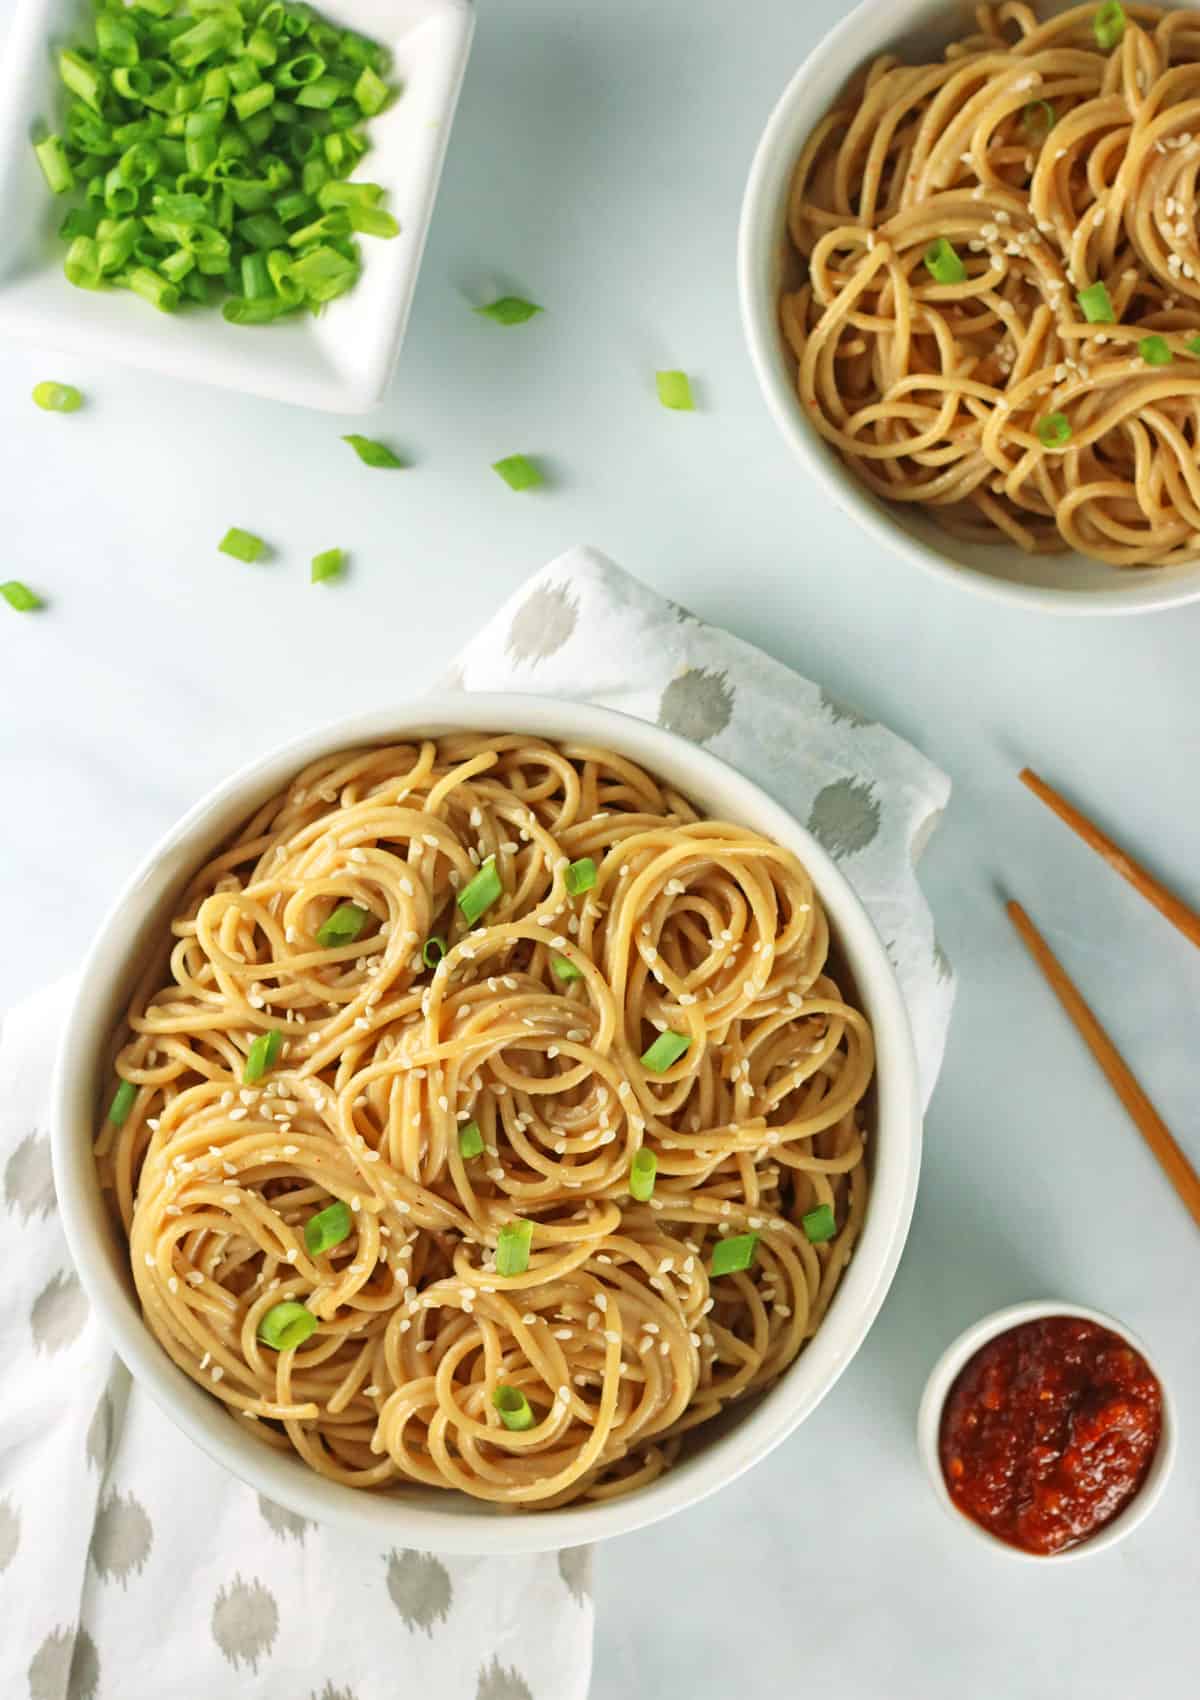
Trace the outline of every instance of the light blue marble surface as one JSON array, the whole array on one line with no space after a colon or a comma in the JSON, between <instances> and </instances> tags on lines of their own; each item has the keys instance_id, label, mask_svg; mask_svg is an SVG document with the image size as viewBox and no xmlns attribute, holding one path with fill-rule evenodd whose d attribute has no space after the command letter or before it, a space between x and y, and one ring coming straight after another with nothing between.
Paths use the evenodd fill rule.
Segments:
<instances>
[{"instance_id":1,"label":"light blue marble surface","mask_svg":"<svg viewBox=\"0 0 1200 1700\"><path fill-rule=\"evenodd\" d=\"M1011 613L882 558L802 480L763 410L738 331L732 246L743 179L765 115L797 60L845 8L831 0L486 0L402 365L389 404L367 428L414 457L411 472L369 473L336 440L356 423L178 386L44 350L0 347L0 576L26 577L54 602L45 617L19 620L0 607L0 899L6 919L0 1005L71 966L110 896L154 836L227 769L315 720L415 693L526 573L573 541L589 541L709 619L726 623L918 743L955 778L955 801L924 865L927 888L962 985L947 1065L929 1117L926 1164L912 1237L896 1285L865 1349L824 1406L770 1461L713 1502L600 1554L596 1700L767 1700L811 1691L838 1700L1175 1700L1193 1687L1198 1547L1196 1233L1010 933L998 889L1023 898L1199 1164L1198 956L1015 784L1026 760L1063 785L1200 905L1200 607L1141 621L1084 622ZM1042 1292L1092 1303L1121 1315L1156 1347L1176 1389L1186 1432L1172 1491L1144 1529L1109 1555L1050 1574L983 1550L942 1516L920 1473L911 1434L925 1371L949 1338L984 1310ZM496 285L532 295L550 310L530 327L503 332L468 313L462 292ZM513 496L487 467L514 450L546 456L553 489ZM41 377L71 379L89 394L88 411L67 419L38 414L27 392ZM704 408L692 418L658 408L651 374L661 365L689 369ZM257 530L279 546L272 564L247 568L214 552L228 524ZM351 578L333 590L307 584L308 557L337 543L353 554Z\"/></svg>"}]
</instances>

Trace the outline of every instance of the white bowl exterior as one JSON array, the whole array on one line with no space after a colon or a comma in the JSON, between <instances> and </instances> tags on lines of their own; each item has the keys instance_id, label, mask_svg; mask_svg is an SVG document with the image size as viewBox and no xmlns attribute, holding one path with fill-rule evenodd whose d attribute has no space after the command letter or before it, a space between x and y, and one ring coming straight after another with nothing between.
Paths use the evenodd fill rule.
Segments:
<instances>
[{"instance_id":1,"label":"white bowl exterior","mask_svg":"<svg viewBox=\"0 0 1200 1700\"><path fill-rule=\"evenodd\" d=\"M380 182L401 228L394 240L362 238L363 272L354 290L321 312L267 327L234 327L216 309L163 315L126 290L79 291L63 275L64 246L56 234L67 198L50 195L30 143L37 124L56 126L63 102L52 51L79 38L90 8L81 0L24 0L10 26L0 67L0 331L30 343L98 355L165 374L325 410L353 413L373 408L384 395L402 343L471 40L475 16L469 0L322 0L319 9L339 25L355 28L388 46L394 57L394 79L403 86L401 96L368 126L372 147L354 176Z\"/></svg>"},{"instance_id":2,"label":"white bowl exterior","mask_svg":"<svg viewBox=\"0 0 1200 1700\"><path fill-rule=\"evenodd\" d=\"M858 69L885 50L910 59L919 51L937 55L949 40L974 32L974 0L865 0L819 43L795 74L772 113L753 160L743 203L738 242L739 291L744 332L762 391L783 436L816 482L877 544L947 581L1041 612L1111 614L1157 611L1200 599L1200 564L1172 568L1120 569L1077 555L1031 556L1010 544L975 545L958 541L913 506L883 503L859 481L806 417L796 394L793 360L779 328L778 299L785 250L787 197L795 163L807 138ZM1041 13L1065 10L1069 0L1053 0Z\"/></svg>"},{"instance_id":3,"label":"white bowl exterior","mask_svg":"<svg viewBox=\"0 0 1200 1700\"><path fill-rule=\"evenodd\" d=\"M983 1317L951 1343L932 1370L921 1399L917 1422L918 1447L936 1497L960 1528L966 1528L995 1551L1024 1562L1060 1564L1072 1560L1093 1556L1126 1537L1147 1517L1160 1498L1172 1469L1177 1447L1177 1431L1174 1404L1160 1367L1142 1340L1117 1318L1092 1308L1051 1300L1021 1302ZM942 1409L957 1375L977 1351L1001 1334L1027 1323L1057 1316L1079 1317L1109 1329L1142 1355L1159 1381L1162 1397L1162 1422L1159 1443L1143 1486L1126 1508L1113 1520L1085 1542L1061 1552L1041 1555L1027 1552L997 1538L959 1509L951 1497L941 1468L939 1442Z\"/></svg>"},{"instance_id":4,"label":"white bowl exterior","mask_svg":"<svg viewBox=\"0 0 1200 1700\"><path fill-rule=\"evenodd\" d=\"M658 1521L729 1483L788 1436L828 1392L861 1344L892 1280L909 1227L919 1170L921 1127L914 1053L905 1009L885 949L860 903L830 858L781 806L714 756L655 726L594 706L525 696L456 694L357 716L303 737L245 768L192 809L145 860L111 910L86 958L62 1042L55 1084L51 1135L56 1186L67 1240L81 1278L122 1359L139 1382L198 1445L242 1479L300 1514L410 1546L455 1552L531 1552L603 1539ZM610 747L668 780L710 813L740 822L780 842L802 858L828 914L832 932L875 1033L877 1061L872 1193L862 1236L820 1330L779 1383L732 1427L644 1489L612 1501L513 1517L450 1492L415 1488L390 1496L350 1489L318 1476L297 1459L275 1453L241 1432L220 1406L177 1368L145 1328L128 1273L127 1259L100 1193L92 1153L99 1079L144 946L187 880L215 846L309 761L340 749L424 733L498 729Z\"/></svg>"}]
</instances>

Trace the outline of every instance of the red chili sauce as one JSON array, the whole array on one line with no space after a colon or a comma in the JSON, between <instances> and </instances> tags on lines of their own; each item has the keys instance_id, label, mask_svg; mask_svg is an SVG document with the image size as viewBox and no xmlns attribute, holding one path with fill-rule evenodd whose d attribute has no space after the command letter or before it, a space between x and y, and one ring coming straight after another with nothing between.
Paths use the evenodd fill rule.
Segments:
<instances>
[{"instance_id":1,"label":"red chili sauce","mask_svg":"<svg viewBox=\"0 0 1200 1700\"><path fill-rule=\"evenodd\" d=\"M997 1538L1038 1555L1055 1553L1085 1541L1117 1516L1141 1489L1161 1434L1161 1389L1143 1356L1112 1331L1083 1318L1058 1316L1027 1323L999 1335L980 1349L957 1376L942 1410L939 1456L950 1496L957 1507Z\"/></svg>"}]
</instances>

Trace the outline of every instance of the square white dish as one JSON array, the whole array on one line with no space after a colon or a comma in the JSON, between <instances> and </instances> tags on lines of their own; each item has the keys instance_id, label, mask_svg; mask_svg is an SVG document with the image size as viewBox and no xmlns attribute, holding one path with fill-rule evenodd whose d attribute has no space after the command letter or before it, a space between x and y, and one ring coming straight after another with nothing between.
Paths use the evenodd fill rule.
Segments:
<instances>
[{"instance_id":1,"label":"square white dish","mask_svg":"<svg viewBox=\"0 0 1200 1700\"><path fill-rule=\"evenodd\" d=\"M158 372L319 409L348 413L367 411L383 399L403 338L474 27L471 0L321 0L316 9L335 23L357 30L389 47L395 61L389 78L402 92L368 127L372 147L353 176L380 183L401 231L394 240L363 239L363 273L355 288L314 316L258 327L231 326L215 309L164 315L126 290L86 291L72 287L63 274L64 245L56 234L67 198L50 195L30 143L37 123L59 124L64 97L54 64L54 50L79 39L90 10L83 0L20 0L0 60L0 334L60 349L93 354Z\"/></svg>"}]
</instances>

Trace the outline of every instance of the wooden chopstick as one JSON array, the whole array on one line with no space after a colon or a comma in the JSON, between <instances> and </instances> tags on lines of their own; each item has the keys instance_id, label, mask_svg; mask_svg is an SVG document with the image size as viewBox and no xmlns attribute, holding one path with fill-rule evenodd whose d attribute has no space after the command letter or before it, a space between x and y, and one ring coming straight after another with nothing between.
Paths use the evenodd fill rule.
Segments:
<instances>
[{"instance_id":1,"label":"wooden chopstick","mask_svg":"<svg viewBox=\"0 0 1200 1700\"><path fill-rule=\"evenodd\" d=\"M1023 908L1015 901L1008 902L1006 911L1044 975L1198 1226L1200 1226L1200 1178L1076 987L1072 983Z\"/></svg>"},{"instance_id":2,"label":"wooden chopstick","mask_svg":"<svg viewBox=\"0 0 1200 1700\"><path fill-rule=\"evenodd\" d=\"M1125 879L1193 944L1200 948L1200 915L1175 895L1028 767L1019 773L1020 780L1118 873Z\"/></svg>"}]
</instances>

